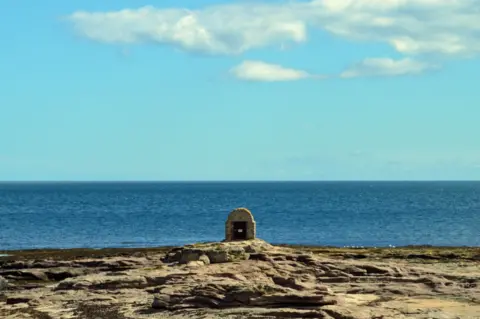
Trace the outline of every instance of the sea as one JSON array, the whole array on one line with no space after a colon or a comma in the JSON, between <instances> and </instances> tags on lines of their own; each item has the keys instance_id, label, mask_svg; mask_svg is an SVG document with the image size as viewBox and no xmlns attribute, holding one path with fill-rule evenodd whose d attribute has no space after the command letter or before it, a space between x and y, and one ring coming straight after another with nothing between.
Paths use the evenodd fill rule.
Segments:
<instances>
[{"instance_id":1,"label":"sea","mask_svg":"<svg viewBox=\"0 0 480 319\"><path fill-rule=\"evenodd\" d=\"M251 210L256 221L258 237L271 243L346 247L380 247L416 245L455 246L480 246L480 182L154 182L122 182L34 183L18 182L14 183L0 183L0 250L59 248L155 247L224 240L225 220L230 211L238 207L245 207Z\"/></svg>"}]
</instances>

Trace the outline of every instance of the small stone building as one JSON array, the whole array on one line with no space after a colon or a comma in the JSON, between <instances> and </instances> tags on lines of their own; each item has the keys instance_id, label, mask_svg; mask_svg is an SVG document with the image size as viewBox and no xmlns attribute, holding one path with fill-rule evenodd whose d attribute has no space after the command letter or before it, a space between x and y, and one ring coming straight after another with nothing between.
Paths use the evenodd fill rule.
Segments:
<instances>
[{"instance_id":1,"label":"small stone building","mask_svg":"<svg viewBox=\"0 0 480 319\"><path fill-rule=\"evenodd\" d=\"M245 208L237 208L230 213L226 222L225 227L225 241L247 240L251 240L255 239L256 235L256 223L251 212Z\"/></svg>"}]
</instances>

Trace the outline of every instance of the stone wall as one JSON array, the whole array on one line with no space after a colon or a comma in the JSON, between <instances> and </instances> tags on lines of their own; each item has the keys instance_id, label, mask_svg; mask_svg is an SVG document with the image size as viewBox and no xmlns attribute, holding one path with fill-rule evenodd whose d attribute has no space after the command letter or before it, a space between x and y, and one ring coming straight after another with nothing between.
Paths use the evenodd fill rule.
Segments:
<instances>
[{"instance_id":1,"label":"stone wall","mask_svg":"<svg viewBox=\"0 0 480 319\"><path fill-rule=\"evenodd\" d=\"M246 236L247 240L252 240L256 238L256 223L251 212L245 208L238 208L231 212L229 215L225 225L225 241L233 241L233 222L242 221L247 223L247 231Z\"/></svg>"}]
</instances>

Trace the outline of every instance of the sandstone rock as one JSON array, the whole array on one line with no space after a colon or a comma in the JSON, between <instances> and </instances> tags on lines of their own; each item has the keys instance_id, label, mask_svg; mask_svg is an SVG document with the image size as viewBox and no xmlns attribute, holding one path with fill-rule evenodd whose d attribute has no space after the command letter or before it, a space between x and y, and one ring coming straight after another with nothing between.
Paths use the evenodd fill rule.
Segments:
<instances>
[{"instance_id":1,"label":"sandstone rock","mask_svg":"<svg viewBox=\"0 0 480 319\"><path fill-rule=\"evenodd\" d=\"M203 251L194 249L186 249L184 250L183 250L180 256L180 258L178 262L181 264L186 264L193 261L198 261L200 258L204 253Z\"/></svg>"},{"instance_id":2,"label":"sandstone rock","mask_svg":"<svg viewBox=\"0 0 480 319\"><path fill-rule=\"evenodd\" d=\"M0 262L0 269L8 270L17 269L21 269L32 268L32 261L4 261Z\"/></svg>"},{"instance_id":3,"label":"sandstone rock","mask_svg":"<svg viewBox=\"0 0 480 319\"><path fill-rule=\"evenodd\" d=\"M1 275L0 277L0 292L1 292L7 289L8 285L8 281L4 278Z\"/></svg>"},{"instance_id":4,"label":"sandstone rock","mask_svg":"<svg viewBox=\"0 0 480 319\"><path fill-rule=\"evenodd\" d=\"M202 261L204 265L208 265L210 264L210 260L208 256L206 255L201 255L199 258L199 260L201 263Z\"/></svg>"},{"instance_id":5,"label":"sandstone rock","mask_svg":"<svg viewBox=\"0 0 480 319\"><path fill-rule=\"evenodd\" d=\"M436 260L440 259L440 257L428 255L429 254L410 254L405 257L408 259L417 259L432 260Z\"/></svg>"},{"instance_id":6,"label":"sandstone rock","mask_svg":"<svg viewBox=\"0 0 480 319\"><path fill-rule=\"evenodd\" d=\"M108 264L108 261L100 259L91 260L87 259L88 260L78 260L74 262L74 264L76 267L80 267L97 268L103 267Z\"/></svg>"},{"instance_id":7,"label":"sandstone rock","mask_svg":"<svg viewBox=\"0 0 480 319\"><path fill-rule=\"evenodd\" d=\"M280 309L276 310L272 310L267 312L262 313L263 318L304 318L331 319L337 319L328 315L320 310L316 310L284 309ZM351 317L347 319L352 319Z\"/></svg>"},{"instance_id":8,"label":"sandstone rock","mask_svg":"<svg viewBox=\"0 0 480 319\"><path fill-rule=\"evenodd\" d=\"M368 257L367 255L363 254L358 254L346 253L342 256L346 259L364 259Z\"/></svg>"},{"instance_id":9,"label":"sandstone rock","mask_svg":"<svg viewBox=\"0 0 480 319\"><path fill-rule=\"evenodd\" d=\"M318 277L318 281L322 283L345 283L350 282L350 278L348 277Z\"/></svg>"},{"instance_id":10,"label":"sandstone rock","mask_svg":"<svg viewBox=\"0 0 480 319\"><path fill-rule=\"evenodd\" d=\"M244 251L248 253L257 253L261 250L251 245L248 245L244 247Z\"/></svg>"},{"instance_id":11,"label":"sandstone rock","mask_svg":"<svg viewBox=\"0 0 480 319\"><path fill-rule=\"evenodd\" d=\"M187 308L228 308L246 306L255 306L251 301L267 294L274 294L278 292L285 293L283 290L270 286L251 286L243 285L233 286L225 285L208 284L195 287L186 294L177 291L174 295L164 293L165 289L162 289L159 294L154 297L152 307L156 309L164 309L175 310Z\"/></svg>"},{"instance_id":12,"label":"sandstone rock","mask_svg":"<svg viewBox=\"0 0 480 319\"><path fill-rule=\"evenodd\" d=\"M157 309L168 309L171 299L169 295L161 294L154 296L153 302L152 304L152 308Z\"/></svg>"},{"instance_id":13,"label":"sandstone rock","mask_svg":"<svg viewBox=\"0 0 480 319\"><path fill-rule=\"evenodd\" d=\"M351 265L350 265L346 267L342 270L346 273L357 276L363 276L367 274L367 270L363 268L358 267Z\"/></svg>"},{"instance_id":14,"label":"sandstone rock","mask_svg":"<svg viewBox=\"0 0 480 319\"><path fill-rule=\"evenodd\" d=\"M186 308L219 308L221 304L220 300L215 299L205 296L194 295L183 299L181 303L177 303L175 308L177 309Z\"/></svg>"},{"instance_id":15,"label":"sandstone rock","mask_svg":"<svg viewBox=\"0 0 480 319\"><path fill-rule=\"evenodd\" d=\"M109 272L104 275L108 276L128 276L128 273L126 272Z\"/></svg>"},{"instance_id":16,"label":"sandstone rock","mask_svg":"<svg viewBox=\"0 0 480 319\"><path fill-rule=\"evenodd\" d=\"M139 266L144 265L145 261L146 260L139 259L135 260L118 260L107 263L104 267L101 267L101 270L106 271L122 271L134 269L138 267Z\"/></svg>"},{"instance_id":17,"label":"sandstone rock","mask_svg":"<svg viewBox=\"0 0 480 319\"><path fill-rule=\"evenodd\" d=\"M56 281L60 281L64 280L68 278L71 278L83 275L84 275L88 272L84 269L78 268L62 268L58 269L51 269L45 272L45 274L48 278L49 280Z\"/></svg>"},{"instance_id":18,"label":"sandstone rock","mask_svg":"<svg viewBox=\"0 0 480 319\"><path fill-rule=\"evenodd\" d=\"M315 287L316 292L320 294L327 295L333 295L333 293L331 289L328 286L317 284Z\"/></svg>"},{"instance_id":19,"label":"sandstone rock","mask_svg":"<svg viewBox=\"0 0 480 319\"><path fill-rule=\"evenodd\" d=\"M287 295L282 295L264 296L253 299L249 302L251 306L276 307L280 306L288 308L289 307L307 307L318 306L333 305L337 303L335 299L326 298L322 295L302 295L291 294Z\"/></svg>"},{"instance_id":20,"label":"sandstone rock","mask_svg":"<svg viewBox=\"0 0 480 319\"><path fill-rule=\"evenodd\" d=\"M177 250L173 250L167 253L163 259L162 257L162 261L165 263L174 263L179 261L181 257L181 249L175 249Z\"/></svg>"},{"instance_id":21,"label":"sandstone rock","mask_svg":"<svg viewBox=\"0 0 480 319\"><path fill-rule=\"evenodd\" d=\"M220 284L206 283L208 284L202 284L193 288L191 291L191 294L196 295L207 297L220 300L220 299L224 299L225 292L229 289L225 286Z\"/></svg>"},{"instance_id":22,"label":"sandstone rock","mask_svg":"<svg viewBox=\"0 0 480 319\"><path fill-rule=\"evenodd\" d=\"M229 261L228 259L228 255L227 251L221 250L208 250L210 251L206 251L206 253L209 259L212 264L217 263L225 263Z\"/></svg>"},{"instance_id":23,"label":"sandstone rock","mask_svg":"<svg viewBox=\"0 0 480 319\"><path fill-rule=\"evenodd\" d=\"M34 261L32 265L31 263L31 268L46 269L68 267L73 267L73 263L69 261L64 261L46 260L37 260L39 261Z\"/></svg>"},{"instance_id":24,"label":"sandstone rock","mask_svg":"<svg viewBox=\"0 0 480 319\"><path fill-rule=\"evenodd\" d=\"M347 278L354 276L350 274L340 270L336 269L331 269L325 272L325 274L326 276L331 277L349 277Z\"/></svg>"},{"instance_id":25,"label":"sandstone rock","mask_svg":"<svg viewBox=\"0 0 480 319\"><path fill-rule=\"evenodd\" d=\"M264 294L259 291L253 290L246 287L238 289L232 290L226 293L224 300L224 307L234 307L240 305L250 305L250 303L251 299L260 296Z\"/></svg>"},{"instance_id":26,"label":"sandstone rock","mask_svg":"<svg viewBox=\"0 0 480 319\"><path fill-rule=\"evenodd\" d=\"M120 259L94 259L78 260L72 263L72 266L76 267L97 268L104 271L122 271L132 269L144 264L147 260L143 258L131 259L133 258L125 259Z\"/></svg>"},{"instance_id":27,"label":"sandstone rock","mask_svg":"<svg viewBox=\"0 0 480 319\"><path fill-rule=\"evenodd\" d=\"M205 266L205 263L201 261L197 260L198 261L192 261L188 262L186 266L190 268L196 268Z\"/></svg>"},{"instance_id":28,"label":"sandstone rock","mask_svg":"<svg viewBox=\"0 0 480 319\"><path fill-rule=\"evenodd\" d=\"M377 315L369 316L371 315L365 316L359 312L352 313L352 311L348 309L344 309L334 306L327 306L324 308L322 308L322 311L326 313L329 317L326 318L343 319L387 319L387 317L381 316L375 316Z\"/></svg>"},{"instance_id":29,"label":"sandstone rock","mask_svg":"<svg viewBox=\"0 0 480 319\"><path fill-rule=\"evenodd\" d=\"M168 253L164 259L165 262L172 263L178 262L180 264L187 264L191 262L201 261L205 264L211 264L222 263L239 261L249 259L249 254L242 248L235 247L233 248L228 248L222 249L218 247L213 247L211 248L201 248L203 249L190 248ZM196 265L197 263L191 265Z\"/></svg>"},{"instance_id":30,"label":"sandstone rock","mask_svg":"<svg viewBox=\"0 0 480 319\"><path fill-rule=\"evenodd\" d=\"M117 276L113 277L109 276L86 276L79 278L70 278L63 281L59 283L55 289L58 290L104 290L123 289L142 288L146 287L148 283L146 278L142 276Z\"/></svg>"},{"instance_id":31,"label":"sandstone rock","mask_svg":"<svg viewBox=\"0 0 480 319\"><path fill-rule=\"evenodd\" d=\"M314 265L316 261L316 259L311 255L306 254L302 254L297 257L296 261L303 263L307 265Z\"/></svg>"},{"instance_id":32,"label":"sandstone rock","mask_svg":"<svg viewBox=\"0 0 480 319\"><path fill-rule=\"evenodd\" d=\"M65 290L76 290L85 289L89 287L90 282L87 281L81 282L74 280L67 279L59 283L55 289L56 291Z\"/></svg>"},{"instance_id":33,"label":"sandstone rock","mask_svg":"<svg viewBox=\"0 0 480 319\"><path fill-rule=\"evenodd\" d=\"M6 304L9 305L13 305L21 303L28 303L31 299L32 298L25 297L21 296L23 297L8 297L6 300Z\"/></svg>"},{"instance_id":34,"label":"sandstone rock","mask_svg":"<svg viewBox=\"0 0 480 319\"><path fill-rule=\"evenodd\" d=\"M25 269L23 270L10 270L4 271L0 274L8 279L19 280L29 280L46 281L50 280L43 270L29 269Z\"/></svg>"},{"instance_id":35,"label":"sandstone rock","mask_svg":"<svg viewBox=\"0 0 480 319\"><path fill-rule=\"evenodd\" d=\"M248 260L250 256L250 254L246 252L245 251L243 248L233 248L229 250L228 251L228 261L230 262L234 262L239 261Z\"/></svg>"},{"instance_id":36,"label":"sandstone rock","mask_svg":"<svg viewBox=\"0 0 480 319\"><path fill-rule=\"evenodd\" d=\"M25 283L23 284L18 284L15 286L16 290L20 289L25 290L31 290L40 288L45 287L45 284L37 283Z\"/></svg>"},{"instance_id":37,"label":"sandstone rock","mask_svg":"<svg viewBox=\"0 0 480 319\"><path fill-rule=\"evenodd\" d=\"M206 255L212 264L235 262L249 259L251 253L257 253L273 247L262 240L256 239L248 241L248 245L245 245L245 242L232 242L212 243L208 243L193 245L189 245L172 249L165 255L162 261L166 263L175 263L186 264L192 261L198 261L202 255Z\"/></svg>"},{"instance_id":38,"label":"sandstone rock","mask_svg":"<svg viewBox=\"0 0 480 319\"><path fill-rule=\"evenodd\" d=\"M256 260L265 261L273 263L274 262L273 258L264 253L257 253L253 254L250 254L249 259L252 260Z\"/></svg>"},{"instance_id":39,"label":"sandstone rock","mask_svg":"<svg viewBox=\"0 0 480 319\"><path fill-rule=\"evenodd\" d=\"M391 274L392 271L390 269L383 267L372 265L366 264L365 264L357 266L366 270L368 274Z\"/></svg>"},{"instance_id":40,"label":"sandstone rock","mask_svg":"<svg viewBox=\"0 0 480 319\"><path fill-rule=\"evenodd\" d=\"M303 285L298 283L296 279L294 278L286 278L278 276L276 276L272 278L272 279L275 284L285 287L291 288L297 290L303 290L307 288Z\"/></svg>"}]
</instances>

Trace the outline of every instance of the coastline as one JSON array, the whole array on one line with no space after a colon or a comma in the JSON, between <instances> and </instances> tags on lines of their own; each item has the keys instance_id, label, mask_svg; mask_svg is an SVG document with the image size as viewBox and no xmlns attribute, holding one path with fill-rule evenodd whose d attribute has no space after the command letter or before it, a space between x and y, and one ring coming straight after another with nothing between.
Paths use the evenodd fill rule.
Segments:
<instances>
[{"instance_id":1,"label":"coastline","mask_svg":"<svg viewBox=\"0 0 480 319\"><path fill-rule=\"evenodd\" d=\"M361 319L414 318L451 318L480 319L480 247L448 247L418 246L378 248L347 248L293 245L271 245L259 239L246 241L191 244L180 247L83 249L43 249L0 252L11 255L0 257L0 317L8 319L103 319L206 318L254 318L258 319L285 318Z\"/></svg>"},{"instance_id":2,"label":"coastline","mask_svg":"<svg viewBox=\"0 0 480 319\"><path fill-rule=\"evenodd\" d=\"M340 258L344 257L361 259L365 258L386 259L403 259L438 260L465 260L480 261L480 246L448 246L414 245L394 247L343 247L312 245L288 244L273 244L271 246L302 250L306 252L319 253L327 256ZM11 250L0 250L0 261L5 260L30 259L69 259L93 257L106 257L125 256L133 254L146 253L165 253L180 246L160 246L156 247L139 247L97 248L47 248L33 249ZM209 244L207 243L196 243L199 244Z\"/></svg>"}]
</instances>

